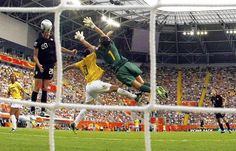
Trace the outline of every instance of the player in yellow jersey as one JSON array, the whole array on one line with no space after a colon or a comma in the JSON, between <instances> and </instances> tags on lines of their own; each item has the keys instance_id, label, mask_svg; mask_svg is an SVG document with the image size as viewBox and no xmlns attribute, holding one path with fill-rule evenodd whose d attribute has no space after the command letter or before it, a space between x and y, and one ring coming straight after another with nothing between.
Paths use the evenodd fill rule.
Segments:
<instances>
[{"instance_id":1,"label":"player in yellow jersey","mask_svg":"<svg viewBox=\"0 0 236 151\"><path fill-rule=\"evenodd\" d=\"M82 73L85 78L87 83L86 88L86 97L85 104L91 104L99 95L99 94L111 92L116 92L120 95L121 95L134 99L136 99L138 102L139 97L140 99L141 93L135 94L133 94L125 90L118 87L118 86L107 83L100 80L104 73L104 70L99 67L96 63L96 54L97 53L93 52L92 53L88 55L80 61L76 63L70 65L64 68L63 72L64 72L71 69L79 69ZM75 127L84 116L86 112L86 109L82 109L79 114L76 118L74 122L74 123L71 124L71 127L74 132L75 128ZM100 104L99 100L98 102L97 100L96 103Z\"/></svg>"},{"instance_id":2,"label":"player in yellow jersey","mask_svg":"<svg viewBox=\"0 0 236 151\"><path fill-rule=\"evenodd\" d=\"M13 72L10 76L10 83L8 87L8 97L11 98L20 100L23 99L24 94L27 94L24 90L19 82L17 82L16 76ZM14 103L12 103L11 106L10 115L10 119L12 123L13 126L12 131L13 133L16 130L17 126L17 120L19 119L20 111L21 107L22 109L22 105Z\"/></svg>"},{"instance_id":3,"label":"player in yellow jersey","mask_svg":"<svg viewBox=\"0 0 236 151\"><path fill-rule=\"evenodd\" d=\"M139 119L135 119L134 121L135 131L138 132L140 127L140 120Z\"/></svg>"}]
</instances>

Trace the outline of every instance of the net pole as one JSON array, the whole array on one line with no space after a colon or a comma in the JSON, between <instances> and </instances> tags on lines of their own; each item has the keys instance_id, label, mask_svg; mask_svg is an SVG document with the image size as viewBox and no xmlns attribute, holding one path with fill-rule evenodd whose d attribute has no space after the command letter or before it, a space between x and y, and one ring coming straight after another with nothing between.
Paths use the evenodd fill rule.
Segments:
<instances>
[{"instance_id":1,"label":"net pole","mask_svg":"<svg viewBox=\"0 0 236 151\"><path fill-rule=\"evenodd\" d=\"M50 113L50 119L49 126L50 124L49 129L49 147L50 151L55 151L55 132L54 125L55 111L53 108Z\"/></svg>"},{"instance_id":2,"label":"net pole","mask_svg":"<svg viewBox=\"0 0 236 151\"><path fill-rule=\"evenodd\" d=\"M56 103L55 101L54 106L51 110L50 115L50 119L49 136L49 145L50 151L55 151L55 126L54 128L55 120L55 109L59 106L61 99L60 100L61 96L62 90L61 92L62 86L62 60L61 51L60 34L60 19L61 11L60 4L58 7L58 8L54 14L54 23L55 31L54 29L55 37L56 50L57 64L57 84L56 99Z\"/></svg>"},{"instance_id":3,"label":"net pole","mask_svg":"<svg viewBox=\"0 0 236 151\"><path fill-rule=\"evenodd\" d=\"M62 72L62 67L63 69L62 62L62 57L61 48L62 50L60 39L60 16L62 11L61 6L63 5L59 5L57 10L54 15L55 20L54 21L55 31L54 29L55 35L56 50L57 64L57 85L56 98L55 98L56 100L55 105L57 106L59 105L61 101L62 89L62 80L63 82L62 75L63 77Z\"/></svg>"},{"instance_id":4,"label":"net pole","mask_svg":"<svg viewBox=\"0 0 236 151\"><path fill-rule=\"evenodd\" d=\"M150 59L151 69L150 74L151 88L150 101L148 109L147 107L144 113L144 119L145 133L144 131L145 137L145 147L146 151L151 151L151 142L150 129L149 131L150 125L149 121L150 117L150 110L153 106L154 107L156 96L156 59L156 52L155 54L156 46L155 37L156 33L155 26L155 11L154 9L150 11L150 24L149 37L150 55Z\"/></svg>"},{"instance_id":5,"label":"net pole","mask_svg":"<svg viewBox=\"0 0 236 151\"><path fill-rule=\"evenodd\" d=\"M150 125L149 121L150 117L150 112L149 111L145 111L144 114L144 131L145 145L145 150L147 151L151 151L151 142L150 129L149 131Z\"/></svg>"},{"instance_id":6,"label":"net pole","mask_svg":"<svg viewBox=\"0 0 236 151\"><path fill-rule=\"evenodd\" d=\"M155 103L156 97L156 32L155 17L156 17L155 13L156 11L154 9L150 11L150 24L149 37L150 57L150 68L151 66L150 75L151 89L150 100L150 104L152 107Z\"/></svg>"}]
</instances>

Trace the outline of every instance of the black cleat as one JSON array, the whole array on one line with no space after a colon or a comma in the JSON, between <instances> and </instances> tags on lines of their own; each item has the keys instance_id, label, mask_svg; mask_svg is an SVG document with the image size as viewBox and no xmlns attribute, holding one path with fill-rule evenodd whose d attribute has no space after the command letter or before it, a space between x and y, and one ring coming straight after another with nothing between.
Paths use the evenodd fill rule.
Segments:
<instances>
[{"instance_id":1,"label":"black cleat","mask_svg":"<svg viewBox=\"0 0 236 151\"><path fill-rule=\"evenodd\" d=\"M225 131L221 131L221 133L225 133Z\"/></svg>"},{"instance_id":2,"label":"black cleat","mask_svg":"<svg viewBox=\"0 0 236 151\"><path fill-rule=\"evenodd\" d=\"M135 100L137 103L141 102L141 100L143 93L141 92L137 92L139 93L136 93L137 98L136 96Z\"/></svg>"},{"instance_id":3,"label":"black cleat","mask_svg":"<svg viewBox=\"0 0 236 151\"><path fill-rule=\"evenodd\" d=\"M167 99L168 97L168 93L166 91L165 96Z\"/></svg>"},{"instance_id":4,"label":"black cleat","mask_svg":"<svg viewBox=\"0 0 236 151\"><path fill-rule=\"evenodd\" d=\"M45 112L41 112L40 115L41 117L45 117Z\"/></svg>"},{"instance_id":5,"label":"black cleat","mask_svg":"<svg viewBox=\"0 0 236 151\"><path fill-rule=\"evenodd\" d=\"M10 133L14 133L16 130L17 129L12 128L10 132Z\"/></svg>"},{"instance_id":6,"label":"black cleat","mask_svg":"<svg viewBox=\"0 0 236 151\"><path fill-rule=\"evenodd\" d=\"M73 121L73 123L71 123L70 128L71 126L71 131L72 129L74 133L77 134L76 129L76 125Z\"/></svg>"}]
</instances>

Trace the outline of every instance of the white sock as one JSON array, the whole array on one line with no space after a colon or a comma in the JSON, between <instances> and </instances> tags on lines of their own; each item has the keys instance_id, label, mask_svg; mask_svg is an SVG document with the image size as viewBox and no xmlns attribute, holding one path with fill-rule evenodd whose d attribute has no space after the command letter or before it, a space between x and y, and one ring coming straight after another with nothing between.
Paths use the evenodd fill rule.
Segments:
<instances>
[{"instance_id":1,"label":"white sock","mask_svg":"<svg viewBox=\"0 0 236 151\"><path fill-rule=\"evenodd\" d=\"M131 93L123 89L119 88L118 87L117 92L119 95L126 96L130 98L134 99L138 96L136 95Z\"/></svg>"},{"instance_id":2,"label":"white sock","mask_svg":"<svg viewBox=\"0 0 236 151\"><path fill-rule=\"evenodd\" d=\"M84 118L85 114L87 111L86 109L82 109L79 114L75 119L75 121L74 121L76 125Z\"/></svg>"},{"instance_id":3,"label":"white sock","mask_svg":"<svg viewBox=\"0 0 236 151\"><path fill-rule=\"evenodd\" d=\"M11 115L10 117L13 127L13 129L16 129L17 126L16 121L17 121L15 115Z\"/></svg>"}]
</instances>

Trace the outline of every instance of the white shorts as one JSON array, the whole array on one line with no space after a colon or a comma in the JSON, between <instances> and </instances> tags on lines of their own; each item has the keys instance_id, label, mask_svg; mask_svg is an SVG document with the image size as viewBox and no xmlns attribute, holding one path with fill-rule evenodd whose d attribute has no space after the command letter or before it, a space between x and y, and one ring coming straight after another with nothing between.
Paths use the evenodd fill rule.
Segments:
<instances>
[{"instance_id":1,"label":"white shorts","mask_svg":"<svg viewBox=\"0 0 236 151\"><path fill-rule=\"evenodd\" d=\"M96 80L94 81L93 81L87 84L86 87L86 98L85 103L87 104L98 97L101 94L109 91L111 86L111 84L109 83L104 82L100 80Z\"/></svg>"}]
</instances>

